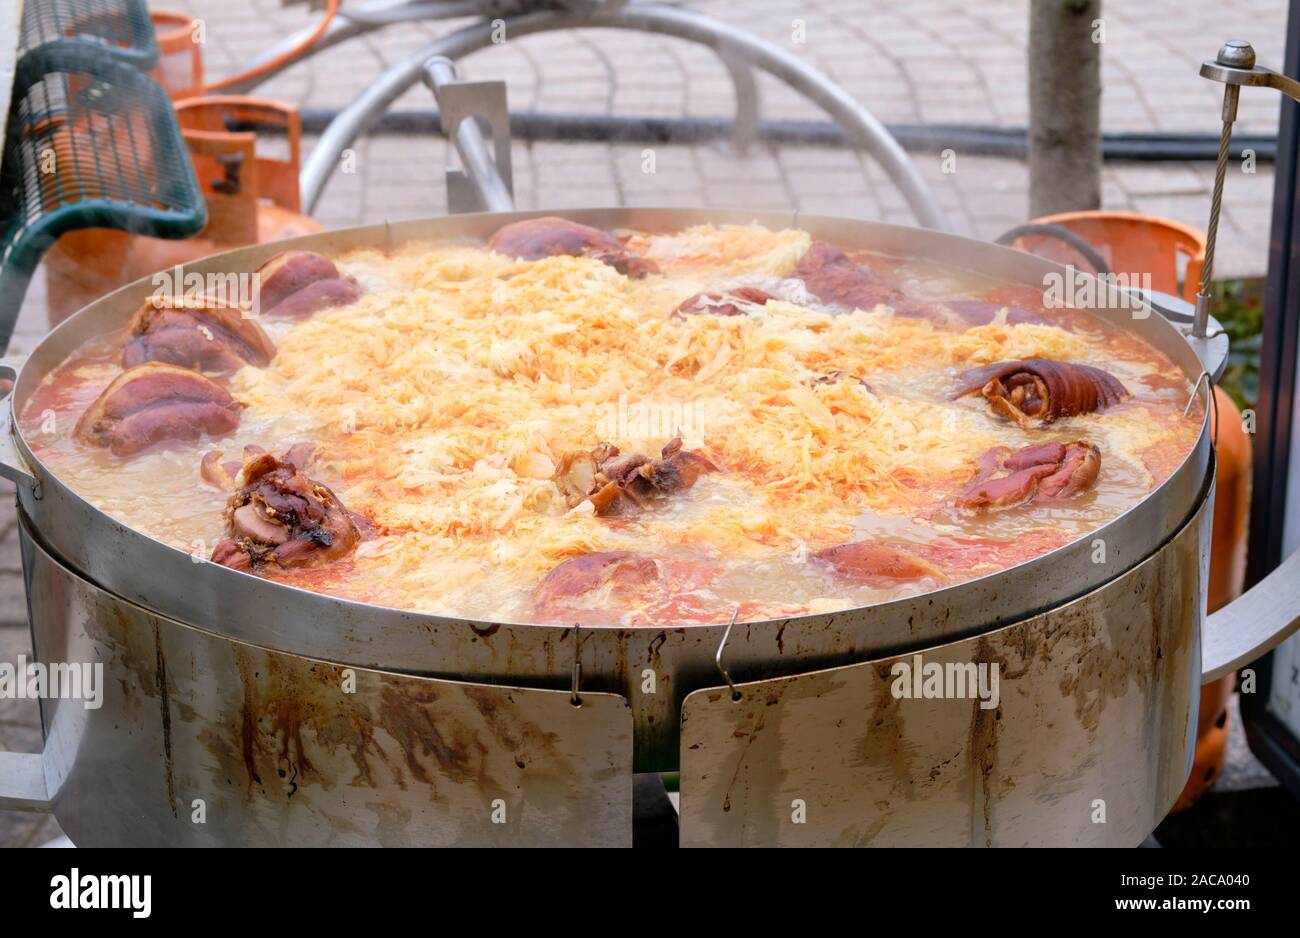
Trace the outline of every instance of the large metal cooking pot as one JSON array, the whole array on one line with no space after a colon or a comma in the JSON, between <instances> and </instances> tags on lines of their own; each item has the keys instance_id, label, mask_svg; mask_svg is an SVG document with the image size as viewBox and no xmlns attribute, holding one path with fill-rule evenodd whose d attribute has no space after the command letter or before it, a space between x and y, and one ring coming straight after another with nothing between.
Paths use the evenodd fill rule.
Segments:
<instances>
[{"instance_id":1,"label":"large metal cooking pot","mask_svg":"<svg viewBox=\"0 0 1300 938\"><path fill-rule=\"evenodd\" d=\"M143 279L88 306L45 337L15 378L0 470L17 484L34 643L41 661L100 660L112 671L122 698L93 713L43 700L47 753L31 761L0 753L0 804L50 805L74 839L88 843L489 842L503 830L465 824L498 794L528 786L537 800L510 831L531 842L619 840L630 796L619 781L626 773L682 769L684 842L831 842L826 829L779 830L790 783L805 777L822 805L844 801L842 832L862 805L892 804L867 826L892 842L926 831L951 841L951 827L908 820L928 801L918 778L901 808L898 779L925 770L936 792L945 773L905 758L960 727L970 780L947 779L959 788L982 778L983 828L973 819L961 842L1125 842L1146 833L1177 795L1190 764L1201 648L1213 459L1208 416L1186 461L1149 497L1086 539L995 575L918 596L849 611L738 625L726 639L723 626L575 629L415 614L306 592L207 563L125 527L81 499L36 459L13 419L45 375L86 340L120 327L153 288ZM620 209L563 212L590 225L670 231L709 221L796 226L844 247L926 258L1039 288L1057 265L1008 249L930 231L785 213ZM1016 716L1016 750L989 754L982 712L939 710L920 723L852 708L887 703L889 663L919 650L969 661L999 660L1031 706ZM421 238L485 237L502 225L537 213L475 215L349 229L232 251L186 266L186 273L249 271L288 246L330 253ZM1280 573L1212 620L1204 641L1210 677L1248 660L1295 629L1300 597L1296 575ZM1137 332L1178 364L1201 395L1226 353L1226 339L1194 342L1163 317L1105 308L1096 313ZM1048 779L1079 784L1113 771L1129 779L1120 823L1081 826L1050 821ZM220 797L222 823L200 828L184 823L187 788ZM1082 660L1105 667L1106 681L1062 691ZM863 766L879 767L880 732L897 737L881 775L863 776ZM711 790L722 773L745 781L746 797ZM339 700L334 679L346 669L364 688ZM1025 784L990 787L997 778L1029 774ZM860 742L864 761L844 763L843 753ZM1112 611L1129 607L1133 620L1117 622ZM757 716L743 703L766 699Z\"/></svg>"}]
</instances>

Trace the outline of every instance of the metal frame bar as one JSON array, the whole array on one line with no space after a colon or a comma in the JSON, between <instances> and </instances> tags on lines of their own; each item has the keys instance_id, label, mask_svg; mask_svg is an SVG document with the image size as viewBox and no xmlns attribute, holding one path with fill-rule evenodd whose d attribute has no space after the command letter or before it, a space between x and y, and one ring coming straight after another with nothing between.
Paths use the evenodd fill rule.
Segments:
<instances>
[{"instance_id":1,"label":"metal frame bar","mask_svg":"<svg viewBox=\"0 0 1300 938\"><path fill-rule=\"evenodd\" d=\"M1287 546L1284 541L1289 494L1288 481L1292 451L1298 355L1300 351L1300 320L1294 312L1300 305L1300 259L1295 255L1300 243L1300 105L1283 95L1278 138L1273 211L1262 336L1248 553L1247 583L1257 582L1278 565ZM1268 708L1275 658L1271 653L1254 664L1258 685L1255 693L1240 697L1243 722L1252 751L1295 796L1300 798L1300 741ZM1291 0L1288 6L1287 41L1283 69L1286 75L1300 75L1300 0Z\"/></svg>"},{"instance_id":2,"label":"metal frame bar","mask_svg":"<svg viewBox=\"0 0 1300 938\"><path fill-rule=\"evenodd\" d=\"M316 43L291 55L276 67L231 87L237 92L246 92L303 59L354 37L397 23L421 20L441 20L479 15L492 15L488 5L472 0L451 0L447 2L428 2L424 0L388 0L353 10L342 10ZM759 97L753 75L743 62L719 50L719 56L733 83L736 109L732 144L739 153L746 152L757 137L759 121ZM252 68L292 51L312 34L314 27L308 27L289 35L253 59Z\"/></svg>"},{"instance_id":3,"label":"metal frame bar","mask_svg":"<svg viewBox=\"0 0 1300 938\"><path fill-rule=\"evenodd\" d=\"M666 35L705 45L718 52L737 86L737 145L743 148L757 122L757 93L750 73L756 67L787 83L819 106L844 127L852 140L871 154L902 193L921 226L948 231L947 219L905 152L880 121L836 83L781 48L691 11L653 4L635 4L586 12L548 11L529 13L503 20L507 37L514 38L561 29L584 28L630 29ZM342 154L406 89L419 80L430 57L442 56L455 60L493 44L494 23L485 19L438 39L387 69L330 124L303 165L300 179L304 205L310 212L317 203ZM329 31L309 52L313 53L382 25L353 19ZM384 7L397 22L402 7ZM408 19L422 18L413 12L426 4L410 6Z\"/></svg>"},{"instance_id":4,"label":"metal frame bar","mask_svg":"<svg viewBox=\"0 0 1300 938\"><path fill-rule=\"evenodd\" d=\"M436 56L425 64L423 78L438 100L442 130L456 147L463 169L447 168L446 175L450 210L454 213L478 211L514 211L509 118L505 83L501 81L465 81L460 79L451 60ZM486 136L483 124L491 131L491 139Z\"/></svg>"}]
</instances>

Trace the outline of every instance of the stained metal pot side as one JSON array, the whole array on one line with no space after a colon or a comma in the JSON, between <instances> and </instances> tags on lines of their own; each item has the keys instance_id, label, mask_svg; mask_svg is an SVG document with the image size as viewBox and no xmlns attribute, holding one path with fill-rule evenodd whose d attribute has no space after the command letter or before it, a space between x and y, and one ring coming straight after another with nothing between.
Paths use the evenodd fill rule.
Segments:
<instances>
[{"instance_id":1,"label":"stained metal pot side","mask_svg":"<svg viewBox=\"0 0 1300 938\"><path fill-rule=\"evenodd\" d=\"M157 613L263 647L364 667L491 682L525 681L539 687L568 687L574 662L574 630L568 627L468 620L374 606L300 590L202 561L120 524L76 494L33 455L14 420L13 444L35 481L17 486L20 503L51 552L94 583ZM737 680L750 680L839 664L979 634L1068 602L1115 578L1150 556L1173 536L1200 505L1211 456L1208 416L1185 463L1142 502L1087 537L1009 570L921 595L846 611L737 625L725 650L726 664ZM228 252L185 265L187 275L251 271L271 255L290 248L333 254L357 247L389 248L414 239L485 238L504 223L556 213L598 227L670 232L703 223L757 223L772 228L795 226L848 249L868 249L899 257L927 259L1040 289L1047 273L1066 273L1059 265L1010 249L932 231L834 218L771 212L628 208L468 215L337 230ZM676 752L677 714L687 692L718 682L714 659L724 631L722 625L657 628L583 627L580 655L583 687L630 695L636 719L638 771ZM118 329L155 288L146 277L95 302L59 325L38 345L20 372L10 399L18 415L43 377L88 340ZM1204 368L1178 329L1156 314L1138 319L1126 308L1094 312L1135 332L1169 356L1193 383ZM653 670L655 694L628 693L644 681ZM1105 542L1105 562L1094 562L1096 541Z\"/></svg>"},{"instance_id":2,"label":"stained metal pot side","mask_svg":"<svg viewBox=\"0 0 1300 938\"><path fill-rule=\"evenodd\" d=\"M625 845L631 842L633 717L627 697L584 691L576 708L569 692L440 680L360 669L261 648L156 615L89 583L48 554L20 512L19 533L37 660L96 662L104 667L100 705L88 709L79 698L41 700L45 750L38 757L42 802L78 846ZM959 697L897 699L892 688L897 663L916 664L911 653L736 686L705 686L688 697L682 710L681 840L684 845L1135 846L1169 809L1191 768L1213 501L1208 492L1196 516L1151 558L1085 597L989 633L922 650L926 662L997 666L1002 679L996 701ZM790 805L797 797L809 805L809 824L790 824ZM1105 823L1097 823L1098 798L1105 802Z\"/></svg>"}]
</instances>

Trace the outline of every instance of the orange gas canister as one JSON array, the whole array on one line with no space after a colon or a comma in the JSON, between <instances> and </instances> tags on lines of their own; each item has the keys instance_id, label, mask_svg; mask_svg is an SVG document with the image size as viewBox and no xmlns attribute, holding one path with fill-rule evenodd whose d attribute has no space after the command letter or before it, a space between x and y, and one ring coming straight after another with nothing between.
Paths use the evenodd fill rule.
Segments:
<instances>
[{"instance_id":1,"label":"orange gas canister","mask_svg":"<svg viewBox=\"0 0 1300 938\"><path fill-rule=\"evenodd\" d=\"M1216 483L1208 595L1208 609L1213 611L1240 595L1244 586L1252 456L1250 437L1245 430L1241 413L1225 390L1214 388L1219 417L1216 437ZM1193 766L1188 782L1172 810L1179 811L1191 806L1211 787L1221 770L1226 756L1228 732L1227 706L1234 688L1235 676L1231 674L1202 687L1198 720L1198 735Z\"/></svg>"},{"instance_id":2,"label":"orange gas canister","mask_svg":"<svg viewBox=\"0 0 1300 938\"><path fill-rule=\"evenodd\" d=\"M1086 211L1060 214L1034 219L1034 223L1060 226L1083 238L1101 254L1114 273L1147 275L1151 289L1194 301L1204 263L1205 237L1193 227L1172 220L1126 212ZM1216 486L1207 608L1213 611L1239 595L1243 590L1251 467L1251 444L1238 408L1225 391L1213 389L1218 408ZM1202 687L1194 764L1187 783L1172 811L1188 808L1209 789L1220 772L1225 758L1228 729L1227 706L1234 687L1234 675ZM1087 263L1072 247L1048 236L1023 235L1013 243L1016 247L1064 264L1075 264L1087 270Z\"/></svg>"},{"instance_id":3,"label":"orange gas canister","mask_svg":"<svg viewBox=\"0 0 1300 938\"><path fill-rule=\"evenodd\" d=\"M150 74L167 92L170 97L175 100L202 94L204 89L204 77L202 57L203 33L204 26L199 20L185 13L153 9L150 14L160 55L158 64Z\"/></svg>"},{"instance_id":4,"label":"orange gas canister","mask_svg":"<svg viewBox=\"0 0 1300 938\"><path fill-rule=\"evenodd\" d=\"M1097 210L1065 213L1033 219L1033 223L1061 226L1081 237L1095 248L1109 264L1114 274L1140 274L1149 276L1152 289L1194 302L1203 268L1205 243L1203 235L1193 227L1173 220L1127 212ZM1024 235L1014 242L1015 247L1062 264L1073 264L1081 269L1091 269L1077 252L1063 242L1037 235Z\"/></svg>"}]
</instances>

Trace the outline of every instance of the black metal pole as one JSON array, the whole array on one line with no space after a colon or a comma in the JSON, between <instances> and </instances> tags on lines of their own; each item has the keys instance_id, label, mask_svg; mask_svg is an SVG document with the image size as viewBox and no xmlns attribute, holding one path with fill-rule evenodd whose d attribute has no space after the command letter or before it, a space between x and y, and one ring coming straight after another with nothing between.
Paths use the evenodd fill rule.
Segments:
<instances>
[{"instance_id":1,"label":"black metal pole","mask_svg":"<svg viewBox=\"0 0 1300 938\"><path fill-rule=\"evenodd\" d=\"M1282 560L1288 500L1288 481L1294 413L1300 310L1300 106L1284 95L1282 99L1275 174L1274 201L1262 335L1247 573L1247 586L1256 583ZM1255 676L1254 692L1241 694L1241 713L1250 748L1293 795L1300 799L1300 740L1267 706L1272 687L1275 653L1271 653L1252 665ZM1290 0L1283 72L1290 77L1300 75L1300 0Z\"/></svg>"},{"instance_id":2,"label":"black metal pole","mask_svg":"<svg viewBox=\"0 0 1300 938\"><path fill-rule=\"evenodd\" d=\"M1296 373L1300 300L1300 106L1282 95L1275 178L1274 200L1262 334L1259 392L1256 408L1256 427L1247 585L1255 583L1275 567L1282 558ZM1300 75L1300 0L1290 0L1284 73L1291 76Z\"/></svg>"}]
</instances>

